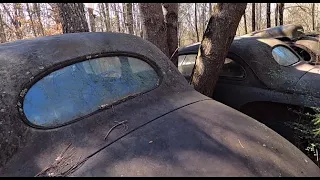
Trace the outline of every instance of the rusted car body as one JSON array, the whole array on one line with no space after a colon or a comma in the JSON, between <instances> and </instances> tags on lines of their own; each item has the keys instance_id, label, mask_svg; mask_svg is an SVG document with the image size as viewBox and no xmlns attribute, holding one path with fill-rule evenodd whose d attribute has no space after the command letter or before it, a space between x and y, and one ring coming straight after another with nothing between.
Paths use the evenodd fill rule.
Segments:
<instances>
[{"instance_id":1,"label":"rusted car body","mask_svg":"<svg viewBox=\"0 0 320 180\"><path fill-rule=\"evenodd\" d=\"M245 37L236 37L233 42L230 48L226 59L221 71L214 94L213 98L218 101L241 111L265 124L275 130L293 143L292 137L293 131L287 127L284 123L296 119L299 115L290 111L292 109L310 113L314 113L312 107L320 107L320 68L306 61L285 42L276 38L247 36ZM200 43L196 43L179 49L177 53L179 64L179 70L188 81L192 72Z\"/></svg>"},{"instance_id":2,"label":"rusted car body","mask_svg":"<svg viewBox=\"0 0 320 180\"><path fill-rule=\"evenodd\" d=\"M294 41L284 41L293 48L303 59L311 64L315 65L319 65L320 63L319 54L320 56L320 46L319 37L317 36L304 36Z\"/></svg>"},{"instance_id":3,"label":"rusted car body","mask_svg":"<svg viewBox=\"0 0 320 180\"><path fill-rule=\"evenodd\" d=\"M0 45L1 105L0 145L1 149L0 164L0 176L320 176L320 169L303 153L280 135L254 119L195 91L164 54L152 43L132 35L116 33L75 33L62 35L44 37L7 43Z\"/></svg>"},{"instance_id":4,"label":"rusted car body","mask_svg":"<svg viewBox=\"0 0 320 180\"><path fill-rule=\"evenodd\" d=\"M303 59L311 64L318 65L320 62L318 57L320 53L319 33L313 32L304 32L303 26L299 25L290 24L288 25L284 25L265 29L257 31L247 34L241 37L253 37L274 38L279 39L287 44L300 55Z\"/></svg>"},{"instance_id":5,"label":"rusted car body","mask_svg":"<svg viewBox=\"0 0 320 180\"><path fill-rule=\"evenodd\" d=\"M320 69L303 60L298 54L285 43L277 39L270 38L242 37L237 37L233 42L228 53L227 58L221 72L214 95L215 99L235 108L239 109L248 103L262 101L268 101L307 107L318 107L320 102L320 86L316 82L320 81L319 75ZM193 68L200 43L197 43L186 47L183 47L178 50L179 60L179 68L181 73L189 80ZM271 51L278 47L284 48L295 59L292 64L280 64L275 59ZM186 56L190 56L189 60Z\"/></svg>"}]
</instances>

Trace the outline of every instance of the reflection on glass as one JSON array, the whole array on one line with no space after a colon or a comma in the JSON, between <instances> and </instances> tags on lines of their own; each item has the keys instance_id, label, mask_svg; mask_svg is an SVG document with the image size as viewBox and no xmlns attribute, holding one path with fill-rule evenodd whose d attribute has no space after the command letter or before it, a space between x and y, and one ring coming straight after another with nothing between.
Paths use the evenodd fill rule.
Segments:
<instances>
[{"instance_id":1,"label":"reflection on glass","mask_svg":"<svg viewBox=\"0 0 320 180\"><path fill-rule=\"evenodd\" d=\"M179 63L178 68L179 72L184 76L187 77L191 76L194 65L196 60L197 54L189 54L187 55L180 55L178 58L178 65Z\"/></svg>"},{"instance_id":2,"label":"reflection on glass","mask_svg":"<svg viewBox=\"0 0 320 180\"><path fill-rule=\"evenodd\" d=\"M299 61L299 58L289 49L283 46L278 46L274 48L273 47L272 54L274 58L277 62L279 64L284 66L288 66L293 64Z\"/></svg>"},{"instance_id":3,"label":"reflection on glass","mask_svg":"<svg viewBox=\"0 0 320 180\"><path fill-rule=\"evenodd\" d=\"M90 60L74 64L63 68L51 73L33 85L26 94L23 107L24 113L29 121L34 125L46 127L51 127L60 125L98 110L101 105L110 104L127 96L151 90L157 86L159 78L154 70L150 65L143 61L135 58L120 56L118 57L104 57Z\"/></svg>"}]
</instances>

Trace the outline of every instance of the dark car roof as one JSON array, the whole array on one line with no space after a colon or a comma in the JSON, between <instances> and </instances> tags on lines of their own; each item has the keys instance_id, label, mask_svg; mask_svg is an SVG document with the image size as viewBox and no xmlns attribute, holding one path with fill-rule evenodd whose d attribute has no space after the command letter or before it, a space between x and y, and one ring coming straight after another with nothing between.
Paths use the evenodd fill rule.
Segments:
<instances>
[{"instance_id":1,"label":"dark car roof","mask_svg":"<svg viewBox=\"0 0 320 180\"><path fill-rule=\"evenodd\" d=\"M154 44L133 35L114 33L79 33L46 37L7 43L0 46L0 61L1 115L0 138L1 152L0 161L1 167L0 172L1 176L71 175L87 171L89 176L141 175L148 176L156 175L154 170L161 167L157 172L159 176L190 175L204 176L208 175L225 176L231 175L258 176L320 176L320 170L307 156L275 132L253 119L239 112L209 98L195 91L187 82L165 55ZM150 61L159 72L163 79L157 88L116 105L112 108L104 109L65 126L52 129L36 129L23 122L19 111L23 110L18 100L25 96L25 88L41 78L46 73L73 63L96 57L100 54L123 55L133 55ZM116 122L127 120L128 130L118 128L113 130L107 140L103 139ZM77 164L83 160L88 160L86 164ZM202 163L201 169L193 169ZM79 171L72 172L73 167ZM216 161L214 165L210 163Z\"/></svg>"},{"instance_id":2,"label":"dark car roof","mask_svg":"<svg viewBox=\"0 0 320 180\"><path fill-rule=\"evenodd\" d=\"M294 44L299 45L301 45L307 48L315 54L320 54L320 44L319 37L305 36L303 37L298 40L294 42Z\"/></svg>"}]
</instances>

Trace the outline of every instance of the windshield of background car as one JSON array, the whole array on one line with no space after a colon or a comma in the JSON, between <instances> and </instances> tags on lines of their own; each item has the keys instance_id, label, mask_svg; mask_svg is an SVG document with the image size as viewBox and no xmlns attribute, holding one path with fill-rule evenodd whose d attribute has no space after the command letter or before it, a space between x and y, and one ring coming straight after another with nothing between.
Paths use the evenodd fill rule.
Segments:
<instances>
[{"instance_id":1,"label":"windshield of background car","mask_svg":"<svg viewBox=\"0 0 320 180\"><path fill-rule=\"evenodd\" d=\"M241 65L230 58L226 58L222 67L222 69L219 76L221 77L234 78L244 78L245 76L245 71L243 67ZM191 76L193 69L197 56L197 54L187 54L185 55L180 55L178 58L178 69L181 74L185 77L187 77Z\"/></svg>"},{"instance_id":2,"label":"windshield of background car","mask_svg":"<svg viewBox=\"0 0 320 180\"><path fill-rule=\"evenodd\" d=\"M284 46L277 46L273 48L272 53L273 56L277 63L283 66L289 66L298 62L299 61L299 57L291 51L291 50Z\"/></svg>"},{"instance_id":3,"label":"windshield of background car","mask_svg":"<svg viewBox=\"0 0 320 180\"><path fill-rule=\"evenodd\" d=\"M182 55L178 56L178 69L183 76L190 76L192 73L193 68L196 60L197 54L189 54L185 55Z\"/></svg>"},{"instance_id":4,"label":"windshield of background car","mask_svg":"<svg viewBox=\"0 0 320 180\"><path fill-rule=\"evenodd\" d=\"M103 105L109 105L128 96L148 91L156 87L159 82L159 78L156 72L149 64L142 60L136 58L123 56L115 56L111 57L105 57L97 58L73 64L53 72L43 78L37 82L28 90L23 103L24 114L29 122L37 126L48 127L53 127L62 125L71 121L89 114L99 109Z\"/></svg>"}]
</instances>

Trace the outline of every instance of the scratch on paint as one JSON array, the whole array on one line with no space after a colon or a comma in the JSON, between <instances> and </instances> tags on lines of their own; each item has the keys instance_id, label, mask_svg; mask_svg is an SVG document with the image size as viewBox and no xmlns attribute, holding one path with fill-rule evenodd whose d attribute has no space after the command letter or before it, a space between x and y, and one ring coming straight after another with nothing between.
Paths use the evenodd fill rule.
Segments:
<instances>
[{"instance_id":1,"label":"scratch on paint","mask_svg":"<svg viewBox=\"0 0 320 180\"><path fill-rule=\"evenodd\" d=\"M239 139L238 140L238 141L242 148L244 148L244 147L241 143Z\"/></svg>"}]
</instances>

